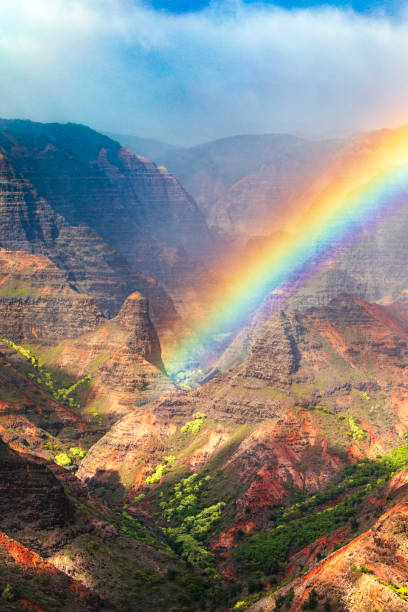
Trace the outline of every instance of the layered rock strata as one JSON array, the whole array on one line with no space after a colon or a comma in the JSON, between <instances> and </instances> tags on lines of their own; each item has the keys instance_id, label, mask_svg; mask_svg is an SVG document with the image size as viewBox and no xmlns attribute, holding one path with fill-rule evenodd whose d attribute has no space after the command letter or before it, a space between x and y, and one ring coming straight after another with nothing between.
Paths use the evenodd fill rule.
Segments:
<instances>
[{"instance_id":1,"label":"layered rock strata","mask_svg":"<svg viewBox=\"0 0 408 612\"><path fill-rule=\"evenodd\" d=\"M121 277L127 284L127 295L134 290L143 290L143 279L135 273L135 268L163 283L177 294L181 287L193 286L206 275L205 269L192 260L212 249L213 241L202 214L193 200L174 177L165 169L120 147L118 143L83 126L71 124L61 125L2 120L0 124L0 146L4 157L3 166L7 163L10 167L2 172L7 178L14 170L25 183L18 191L25 192L29 185L33 187L42 204L30 208L44 208L45 201L59 221L53 220L48 211L43 218L49 229L47 238L54 246L55 240L61 244L64 238L57 239L64 219L65 240L73 243L67 251L52 254L48 249L47 254L55 260L59 254L58 266L64 264L78 282L90 282L92 268L95 288L101 294L119 292L119 288L104 287L102 283L118 283ZM76 251L83 261L84 270L81 279L78 260L63 260L69 252ZM25 220L13 224L14 234L20 233ZM2 230L0 221L0 242L13 239ZM34 228L26 237L32 244L36 237ZM116 274L107 275L104 270L112 267ZM2 243L10 248L23 248L22 244L13 247L9 242ZM15 175L9 182L18 188ZM95 244L90 249L84 244L87 240ZM39 252L39 246L32 245L34 251ZM82 286L80 290L94 293ZM14 213L10 211L7 218L11 219ZM146 291L150 282L145 278ZM16 235L15 239L22 241L20 235Z\"/></svg>"}]
</instances>

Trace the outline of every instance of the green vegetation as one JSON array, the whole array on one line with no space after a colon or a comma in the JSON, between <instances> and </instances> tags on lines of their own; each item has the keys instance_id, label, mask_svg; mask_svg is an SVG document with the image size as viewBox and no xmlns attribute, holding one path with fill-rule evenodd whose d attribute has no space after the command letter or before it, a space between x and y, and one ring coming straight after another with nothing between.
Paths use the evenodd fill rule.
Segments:
<instances>
[{"instance_id":1,"label":"green vegetation","mask_svg":"<svg viewBox=\"0 0 408 612\"><path fill-rule=\"evenodd\" d=\"M154 548L159 549L163 548L163 545L158 542L148 531L144 525L137 519L131 515L125 510L115 510L117 517L113 518L111 522L123 533L127 536L144 543Z\"/></svg>"},{"instance_id":2,"label":"green vegetation","mask_svg":"<svg viewBox=\"0 0 408 612\"><path fill-rule=\"evenodd\" d=\"M24 402L23 398L18 395L15 391L4 389L6 388L0 388L0 401L13 403L18 404L20 404Z\"/></svg>"},{"instance_id":3,"label":"green vegetation","mask_svg":"<svg viewBox=\"0 0 408 612\"><path fill-rule=\"evenodd\" d=\"M0 295L4 296L13 297L25 297L29 296L38 295L38 289L34 287L24 283L8 279L6 286L2 285L0 289Z\"/></svg>"},{"instance_id":4,"label":"green vegetation","mask_svg":"<svg viewBox=\"0 0 408 612\"><path fill-rule=\"evenodd\" d=\"M365 495L375 487L381 486L398 471L408 465L408 446L404 445L393 450L386 455L375 460L364 460L354 465L347 466L339 476L339 482L328 487L324 491L310 495L298 493L296 501L293 505L272 512L269 517L273 524L272 530L249 536L236 556L248 571L261 572L265 574L277 574L281 564L285 562L289 553L299 549L344 524L356 514ZM318 510L325 503L336 499L352 488L354 492L344 495L340 502L330 507Z\"/></svg>"},{"instance_id":5,"label":"green vegetation","mask_svg":"<svg viewBox=\"0 0 408 612\"><path fill-rule=\"evenodd\" d=\"M69 452L61 452L54 457L54 462L63 467L71 466L75 462L81 461L85 456L87 452L77 447L70 447ZM58 445L54 445L53 448L50 443L47 443L52 450L59 450Z\"/></svg>"},{"instance_id":6,"label":"green vegetation","mask_svg":"<svg viewBox=\"0 0 408 612\"><path fill-rule=\"evenodd\" d=\"M388 583L385 581L378 578L377 577L377 581L384 586L385 586L390 589L395 593L402 599L406 601L408 601L408 587L398 585L393 582L392 581Z\"/></svg>"},{"instance_id":7,"label":"green vegetation","mask_svg":"<svg viewBox=\"0 0 408 612\"><path fill-rule=\"evenodd\" d=\"M222 512L226 504L222 501L207 507L203 506L203 493L207 490L211 477L193 474L179 482L170 489L169 494L160 504L163 518L172 525L162 529L176 552L189 562L197 565L209 572L215 572L214 558L205 545L205 541L221 518Z\"/></svg>"},{"instance_id":8,"label":"green vegetation","mask_svg":"<svg viewBox=\"0 0 408 612\"><path fill-rule=\"evenodd\" d=\"M155 472L151 475L146 478L145 481L146 484L154 484L160 482L163 476L170 471L171 467L175 460L175 456L169 456L163 458L162 463L157 466Z\"/></svg>"},{"instance_id":9,"label":"green vegetation","mask_svg":"<svg viewBox=\"0 0 408 612\"><path fill-rule=\"evenodd\" d=\"M85 451L78 447L72 447L68 450L70 450L70 452L76 459L81 460L86 456L86 451Z\"/></svg>"},{"instance_id":10,"label":"green vegetation","mask_svg":"<svg viewBox=\"0 0 408 612\"><path fill-rule=\"evenodd\" d=\"M316 410L324 414L333 415L334 415L334 412L331 410L323 406L319 405L312 405L307 408L307 409L311 411Z\"/></svg>"},{"instance_id":11,"label":"green vegetation","mask_svg":"<svg viewBox=\"0 0 408 612\"><path fill-rule=\"evenodd\" d=\"M33 368L35 373L32 372L27 375L47 392L54 400L73 410L79 410L81 407L79 401L76 399L75 394L80 386L91 381L91 377L87 376L67 386L62 384L50 372L40 365L38 357L30 350L22 346L18 345L12 341L0 336L0 340L6 344L17 353L26 359Z\"/></svg>"},{"instance_id":12,"label":"green vegetation","mask_svg":"<svg viewBox=\"0 0 408 612\"><path fill-rule=\"evenodd\" d=\"M88 366L88 370L92 373L96 372L101 366L101 365L111 357L111 354L107 352L102 352L96 356L89 364Z\"/></svg>"},{"instance_id":13,"label":"green vegetation","mask_svg":"<svg viewBox=\"0 0 408 612\"><path fill-rule=\"evenodd\" d=\"M252 597L248 597L235 603L233 610L241 612L246 610L254 603Z\"/></svg>"},{"instance_id":14,"label":"green vegetation","mask_svg":"<svg viewBox=\"0 0 408 612\"><path fill-rule=\"evenodd\" d=\"M243 546L237 557L243 560L248 569L263 570L268 573L276 574L280 563L285 562L290 550L297 550L310 543L341 525L354 515L357 504L361 501L368 489L363 489L347 496L342 502L335 506L294 521L286 525L280 525L271 531L252 536Z\"/></svg>"},{"instance_id":15,"label":"green vegetation","mask_svg":"<svg viewBox=\"0 0 408 612\"><path fill-rule=\"evenodd\" d=\"M72 465L73 464L73 460L71 456L65 453L61 453L57 455L56 455L54 461L59 465L63 467L67 467Z\"/></svg>"},{"instance_id":16,"label":"green vegetation","mask_svg":"<svg viewBox=\"0 0 408 612\"><path fill-rule=\"evenodd\" d=\"M372 574L373 572L367 566L363 565L358 568L356 566L352 565L350 568L352 572L353 571L368 574Z\"/></svg>"},{"instance_id":17,"label":"green vegetation","mask_svg":"<svg viewBox=\"0 0 408 612\"><path fill-rule=\"evenodd\" d=\"M200 610L230 609L237 598L240 588L236 582L230 580L226 583L214 578L214 573L210 576L197 575L195 570L187 569L177 561L174 554L166 543L156 539L154 535L143 523L126 511L118 509L113 512L105 513L69 493L69 498L78 509L89 515L112 524L122 533L107 545L95 535L85 534L78 538L65 549L67 556L72 557L77 554L97 559L96 567L102 567L100 574L105 571L111 581L118 586L116 596L122 608L131 611L165 609L190 612ZM143 548L133 548L131 543L127 542L127 537L160 550L160 557L155 556L156 560L167 558L170 565L166 573L158 573L151 567L143 567ZM152 558L152 553L148 552L145 562ZM122 585L126 585L125 592Z\"/></svg>"},{"instance_id":18,"label":"green vegetation","mask_svg":"<svg viewBox=\"0 0 408 612\"><path fill-rule=\"evenodd\" d=\"M308 599L304 602L302 606L302 610L316 610L318 607L318 600L317 593L315 589L312 589L309 594L309 595Z\"/></svg>"},{"instance_id":19,"label":"green vegetation","mask_svg":"<svg viewBox=\"0 0 408 612\"><path fill-rule=\"evenodd\" d=\"M373 401L374 397L373 399L367 392L359 392L361 395L362 399L363 399L368 402ZM354 391L357 392L357 390Z\"/></svg>"},{"instance_id":20,"label":"green vegetation","mask_svg":"<svg viewBox=\"0 0 408 612\"><path fill-rule=\"evenodd\" d=\"M16 344L10 340L0 336L0 340L6 344L15 351L26 359L31 362L34 367L39 367L39 363L38 359L30 350L25 348L22 346Z\"/></svg>"},{"instance_id":21,"label":"green vegetation","mask_svg":"<svg viewBox=\"0 0 408 612\"><path fill-rule=\"evenodd\" d=\"M132 499L131 500L128 504L128 506L132 504L138 503L140 501L146 497L146 494L144 493L140 493L140 494Z\"/></svg>"},{"instance_id":22,"label":"green vegetation","mask_svg":"<svg viewBox=\"0 0 408 612\"><path fill-rule=\"evenodd\" d=\"M365 440L369 438L369 436L368 432L361 427L360 420L358 417L350 417L348 420L352 438L357 441L358 440Z\"/></svg>"},{"instance_id":23,"label":"green vegetation","mask_svg":"<svg viewBox=\"0 0 408 612\"><path fill-rule=\"evenodd\" d=\"M145 526L141 522L124 510L118 509L108 514L104 514L101 510L85 502L81 499L76 498L70 491L65 491L71 502L81 511L88 515L105 521L113 525L124 534L129 537L143 543L158 549L163 549L167 547L155 539Z\"/></svg>"},{"instance_id":24,"label":"green vegetation","mask_svg":"<svg viewBox=\"0 0 408 612\"><path fill-rule=\"evenodd\" d=\"M18 596L18 595L14 588L9 584L7 584L2 593L1 597L4 601L8 602L12 602L16 600Z\"/></svg>"},{"instance_id":25,"label":"green vegetation","mask_svg":"<svg viewBox=\"0 0 408 612\"><path fill-rule=\"evenodd\" d=\"M204 413L196 412L193 416L193 420L186 423L181 429L181 433L191 433L194 435L198 434L204 424L207 417Z\"/></svg>"}]
</instances>

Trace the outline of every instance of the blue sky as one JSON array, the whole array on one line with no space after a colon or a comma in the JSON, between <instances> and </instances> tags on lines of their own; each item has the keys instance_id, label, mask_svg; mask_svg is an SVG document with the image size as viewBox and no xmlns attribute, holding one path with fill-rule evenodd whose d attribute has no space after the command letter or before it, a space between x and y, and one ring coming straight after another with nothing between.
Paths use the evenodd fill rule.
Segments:
<instances>
[{"instance_id":1,"label":"blue sky","mask_svg":"<svg viewBox=\"0 0 408 612\"><path fill-rule=\"evenodd\" d=\"M273 5L288 9L299 8L309 8L314 7L329 6L342 9L352 9L363 14L370 14L380 11L393 15L398 14L402 4L401 0L348 0L332 2L323 2L320 0L297 0L293 1L287 0L267 0L263 3L268 5ZM210 5L209 0L153 0L145 3L157 9L164 9L175 13L192 12L201 10ZM246 4L256 3L259 0L245 0Z\"/></svg>"},{"instance_id":2,"label":"blue sky","mask_svg":"<svg viewBox=\"0 0 408 612\"><path fill-rule=\"evenodd\" d=\"M163 9L166 0L154 0L155 7L142 0L0 0L0 116L29 118L40 121L70 121L84 123L103 131L134 134L180 144L191 144L242 133L286 132L316 137L333 136L408 123L408 6L406 1L381 3L355 2L353 11L349 3L305 4L281 2L282 6L238 0L215 0L205 8L190 0L172 1L170 10Z\"/></svg>"}]
</instances>

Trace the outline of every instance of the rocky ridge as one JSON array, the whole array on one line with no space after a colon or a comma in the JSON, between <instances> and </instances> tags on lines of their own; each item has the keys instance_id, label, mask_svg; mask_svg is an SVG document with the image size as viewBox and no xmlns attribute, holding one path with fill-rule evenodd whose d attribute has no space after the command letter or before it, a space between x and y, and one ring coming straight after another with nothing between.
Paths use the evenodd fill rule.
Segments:
<instances>
[{"instance_id":1,"label":"rocky ridge","mask_svg":"<svg viewBox=\"0 0 408 612\"><path fill-rule=\"evenodd\" d=\"M128 412L156 398L163 393L174 388L173 384L166 375L162 361L160 344L156 333L149 319L147 299L135 292L124 303L117 317L103 323L92 332L86 333L77 338L60 343L52 352L37 349L47 367L55 368L75 377L90 377L92 381L89 387L84 408L84 416L105 419L107 423L111 423Z\"/></svg>"},{"instance_id":2,"label":"rocky ridge","mask_svg":"<svg viewBox=\"0 0 408 612\"><path fill-rule=\"evenodd\" d=\"M0 378L2 386L0 393L0 427L7 442L20 449L27 449L47 458L71 447L83 446L87 448L109 423L139 404L154 398L172 386L164 372L159 339L150 320L148 302L140 293L132 293L125 302L116 318L108 320L103 316L92 297L81 294L70 285L65 274L45 256L1 249L0 254L0 345Z\"/></svg>"},{"instance_id":3,"label":"rocky ridge","mask_svg":"<svg viewBox=\"0 0 408 612\"><path fill-rule=\"evenodd\" d=\"M93 268L99 284L99 292L112 300L115 288L103 287L103 279L112 283L127 282L126 295L137 289L144 293L143 281L148 289L149 281L137 275L136 270L140 270L163 284L177 296L183 287L193 287L207 275L204 267L195 261L214 247L214 241L196 204L176 179L164 168L123 148L116 142L83 126L72 124L41 124L25 121L0 121L0 146L3 153L3 166L8 164L9 169L4 170L6 177L14 171L17 175L10 183L16 182L17 176L34 189L44 210L44 201L49 208L43 216L44 223L54 227L48 235L49 247L62 242L58 237L61 223L69 234L70 248L58 253L46 252L59 266L69 270L77 281L86 282ZM3 246L10 248L23 248L20 236L15 236L21 243L12 247L8 233L0 231ZM75 258L69 262L69 251L82 252L82 279ZM11 227L15 233L24 222L16 220ZM27 236L33 250L40 252L31 236ZM102 270L108 266L115 271L110 277ZM95 242L93 249L87 248L86 239ZM155 310L154 296L146 294ZM11 209L7 216L8 221L14 213ZM82 285L81 291L93 293ZM97 258L91 256L92 250L98 253ZM81 240L86 244L73 246ZM121 293L119 297L122 301L126 296ZM31 218L30 227L35 227Z\"/></svg>"},{"instance_id":4,"label":"rocky ridge","mask_svg":"<svg viewBox=\"0 0 408 612\"><path fill-rule=\"evenodd\" d=\"M115 288L82 294L73 269L46 255L0 250L0 310L2 317L0 356L0 435L9 448L1 445L5 473L15 473L12 484L3 476L4 502L0 563L0 592L8 594L7 584L23 585L23 593L15 590L15 605L36 605L47 609L40 584L30 579L34 565L61 581L60 599L74 605L65 590L81 590L83 606L118 609L248 609L268 588L274 591L257 604L262 609L368 609L373 601L389 610L403 609L406 601L406 483L408 415L408 310L406 302L368 303L363 295L394 295L388 280L374 270L360 293L358 275L344 276L333 259L330 278L308 308L308 289L284 311L271 296L227 354L223 371L214 370L200 389L176 390L164 372L159 339L150 319L147 294L131 290L121 304ZM130 202L130 188L155 190L158 169L93 135L84 150L83 130L32 126L22 136L2 132L7 152L7 181L14 171L19 187L9 202L17 201L26 187L32 199L19 221L38 207L45 224L22 224L27 239L54 253L60 221L77 231L80 221L68 200L76 193L86 209L85 239L96 219L83 185L84 177L101 187L105 218L109 220L107 185L115 185L112 203L120 192ZM160 208L167 206L157 190L151 218L160 230ZM339 295L336 285L353 277L354 295ZM46 161L58 175L55 186L43 174ZM13 567L12 559L27 559L31 573ZM180 189L170 178L166 188L179 203ZM14 516L9 510L20 489L21 511ZM168 256L188 246L163 244ZM164 237L150 235L153 252ZM50 517L52 528L35 519L38 515ZM156 299L154 319L164 322ZM404 295L403 275L395 294ZM31 183L45 191L39 199ZM57 233L45 223L55 218ZM123 256L125 276L132 268ZM44 491L50 489L49 509Z\"/></svg>"},{"instance_id":5,"label":"rocky ridge","mask_svg":"<svg viewBox=\"0 0 408 612\"><path fill-rule=\"evenodd\" d=\"M207 473L214 479L212 488L214 499L231 499L220 528L208 544L226 572L230 572L231 554L240 546L239 532L247 533L268 526L266 518L269 509L289 503L295 490L319 490L329 485L344 465L367 457L373 460L401 442L408 425L406 408L407 404L406 359L408 344L406 310L404 305L382 306L372 305L351 297L341 297L327 307L277 315L265 324L257 341L253 344L250 358L240 366L217 376L197 390L174 392L144 408L143 412L132 412L119 421L92 448L80 466L78 476L91 487L103 486L110 474L117 473L132 508L137 511L138 503L131 504L143 492L152 503L156 495L167 490L173 480L172 474ZM157 490L146 485L146 477L153 473L161 459L170 455L175 455L175 463ZM198 418L196 435L182 432L194 431L193 420ZM197 413L205 414L204 421L193 415Z\"/></svg>"},{"instance_id":6,"label":"rocky ridge","mask_svg":"<svg viewBox=\"0 0 408 612\"><path fill-rule=\"evenodd\" d=\"M166 576L167 567L176 573L185 571L183 564L172 558L164 547L147 528L136 521L132 526L124 517L116 515L96 499L92 498L73 475L69 476L65 470L26 454L21 455L0 442L0 470L3 475L1 480L0 585L2 593L2 610L48 610L56 606L60 610L77 610L81 611L122 609L137 610L144 608L148 599L150 610L160 610L163 593L176 605L181 593L180 584L167 583ZM149 581L160 585L151 595ZM128 589L125 594L121 586L125 583ZM185 593L184 602L189 602L189 596Z\"/></svg>"}]
</instances>

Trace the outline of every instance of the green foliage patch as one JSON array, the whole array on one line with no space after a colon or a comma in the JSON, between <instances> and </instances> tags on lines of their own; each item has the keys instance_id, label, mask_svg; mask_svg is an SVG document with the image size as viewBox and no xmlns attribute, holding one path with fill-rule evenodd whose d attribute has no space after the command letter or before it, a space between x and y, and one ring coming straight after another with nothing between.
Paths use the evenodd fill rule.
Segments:
<instances>
[{"instance_id":1,"label":"green foliage patch","mask_svg":"<svg viewBox=\"0 0 408 612\"><path fill-rule=\"evenodd\" d=\"M310 405L307 409L310 411L316 410L324 414L332 415L336 414L334 412L326 407L319 405Z\"/></svg>"},{"instance_id":2,"label":"green foliage patch","mask_svg":"<svg viewBox=\"0 0 408 612\"><path fill-rule=\"evenodd\" d=\"M366 440L370 437L369 436L368 432L361 427L360 420L358 417L350 417L348 420L349 425L352 437L355 440Z\"/></svg>"},{"instance_id":3,"label":"green foliage patch","mask_svg":"<svg viewBox=\"0 0 408 612\"><path fill-rule=\"evenodd\" d=\"M377 581L384 586L385 586L391 590L395 593L402 599L406 601L408 601L408 587L399 585L392 582L393 581L387 583L387 582L377 577Z\"/></svg>"},{"instance_id":4,"label":"green foliage patch","mask_svg":"<svg viewBox=\"0 0 408 612\"><path fill-rule=\"evenodd\" d=\"M203 426L206 419L207 418L205 414L197 412L193 416L193 420L186 423L181 429L181 433L191 433L194 435L198 434Z\"/></svg>"},{"instance_id":5,"label":"green foliage patch","mask_svg":"<svg viewBox=\"0 0 408 612\"><path fill-rule=\"evenodd\" d=\"M289 609L292 603L294 596L294 590L292 586L285 595L279 595L276 600L275 607L275 611L277 611L283 609Z\"/></svg>"},{"instance_id":6,"label":"green foliage patch","mask_svg":"<svg viewBox=\"0 0 408 612\"><path fill-rule=\"evenodd\" d=\"M157 466L155 472L146 478L145 481L146 484L154 484L160 482L163 476L170 471L171 466L175 461L175 456L168 456L163 458L162 463Z\"/></svg>"},{"instance_id":7,"label":"green foliage patch","mask_svg":"<svg viewBox=\"0 0 408 612\"><path fill-rule=\"evenodd\" d=\"M67 386L62 384L50 372L40 365L38 357L32 351L5 338L0 335L0 340L28 361L35 371L28 374L28 376L41 387L56 401L73 410L81 410L80 402L76 399L75 395L80 386L91 381L91 377L87 376Z\"/></svg>"},{"instance_id":8,"label":"green foliage patch","mask_svg":"<svg viewBox=\"0 0 408 612\"><path fill-rule=\"evenodd\" d=\"M18 597L18 594L15 588L14 588L9 584L8 583L2 592L1 596L2 600L7 602L11 602L15 601Z\"/></svg>"},{"instance_id":9,"label":"green foliage patch","mask_svg":"<svg viewBox=\"0 0 408 612\"><path fill-rule=\"evenodd\" d=\"M71 456L65 453L59 453L59 454L55 456L55 463L63 467L67 467L72 465L73 464L73 460Z\"/></svg>"},{"instance_id":10,"label":"green foliage patch","mask_svg":"<svg viewBox=\"0 0 408 612\"><path fill-rule=\"evenodd\" d=\"M71 455L75 457L76 459L81 460L86 456L86 451L85 451L78 447L71 447L69 450Z\"/></svg>"},{"instance_id":11,"label":"green foliage patch","mask_svg":"<svg viewBox=\"0 0 408 612\"><path fill-rule=\"evenodd\" d=\"M259 533L248 537L236 556L247 570L271 574L277 573L281 564L285 562L289 553L299 549L344 524L356 514L366 493L374 488L382 485L398 471L408 465L408 446L404 445L393 450L386 455L375 460L364 460L354 465L349 465L341 472L338 484L331 485L321 492L310 495L299 493L295 504L272 512L269 517L275 524L271 531ZM318 507L336 498L353 488L354 492L345 495L340 503L319 511Z\"/></svg>"},{"instance_id":12,"label":"green foliage patch","mask_svg":"<svg viewBox=\"0 0 408 612\"><path fill-rule=\"evenodd\" d=\"M226 504L221 501L207 507L203 506L202 495L207 488L211 479L210 475L202 476L196 473L182 480L171 488L168 496L160 502L163 517L170 526L162 529L175 550L190 563L195 564L208 571L215 571L215 566L214 558L205 545L205 541L215 526L220 520Z\"/></svg>"}]
</instances>

